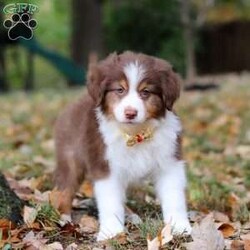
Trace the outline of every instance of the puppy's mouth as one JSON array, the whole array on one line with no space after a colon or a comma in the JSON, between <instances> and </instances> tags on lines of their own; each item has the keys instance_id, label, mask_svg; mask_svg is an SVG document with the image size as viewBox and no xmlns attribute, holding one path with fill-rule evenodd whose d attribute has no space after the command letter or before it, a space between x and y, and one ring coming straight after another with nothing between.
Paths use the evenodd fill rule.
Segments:
<instances>
[{"instance_id":1,"label":"puppy's mouth","mask_svg":"<svg viewBox=\"0 0 250 250\"><path fill-rule=\"evenodd\" d=\"M149 124L147 124L147 122L130 121L123 121L125 122L120 122L119 126L122 131L129 134L134 134L138 133L146 128L148 128Z\"/></svg>"},{"instance_id":2,"label":"puppy's mouth","mask_svg":"<svg viewBox=\"0 0 250 250\"><path fill-rule=\"evenodd\" d=\"M127 120L121 123L123 124L127 125L125 124L130 125L137 125L141 122L139 122L132 120Z\"/></svg>"},{"instance_id":3,"label":"puppy's mouth","mask_svg":"<svg viewBox=\"0 0 250 250\"><path fill-rule=\"evenodd\" d=\"M141 125L145 124L146 120L142 119L143 118L139 118L129 119L123 118L123 120L119 122L121 123L127 125L125 124L130 125Z\"/></svg>"}]
</instances>

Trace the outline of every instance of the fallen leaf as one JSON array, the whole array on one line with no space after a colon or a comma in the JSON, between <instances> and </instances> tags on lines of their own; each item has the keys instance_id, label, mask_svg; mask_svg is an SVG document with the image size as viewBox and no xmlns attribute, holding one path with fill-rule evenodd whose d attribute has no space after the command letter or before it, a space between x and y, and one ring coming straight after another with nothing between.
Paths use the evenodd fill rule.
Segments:
<instances>
[{"instance_id":1,"label":"fallen leaf","mask_svg":"<svg viewBox=\"0 0 250 250\"><path fill-rule=\"evenodd\" d=\"M244 245L243 241L237 240L233 240L231 246L231 250L244 250Z\"/></svg>"},{"instance_id":2,"label":"fallen leaf","mask_svg":"<svg viewBox=\"0 0 250 250\"><path fill-rule=\"evenodd\" d=\"M170 224L166 224L166 226L162 229L161 233L160 237L161 235L161 244L162 246L167 243L171 241L173 239L173 235L171 233L171 226Z\"/></svg>"},{"instance_id":3,"label":"fallen leaf","mask_svg":"<svg viewBox=\"0 0 250 250\"><path fill-rule=\"evenodd\" d=\"M39 234L39 232L36 236L35 233L33 231L29 231L31 232L27 233L23 239L23 241L27 247L27 248L24 249L32 249L36 248L37 249L41 249L45 244L48 240L43 238L43 234Z\"/></svg>"},{"instance_id":4,"label":"fallen leaf","mask_svg":"<svg viewBox=\"0 0 250 250\"><path fill-rule=\"evenodd\" d=\"M50 191L40 192L39 190L35 189L34 191L33 200L34 198L36 202L42 203L42 202L46 203L50 203L50 195L52 191Z\"/></svg>"},{"instance_id":5,"label":"fallen leaf","mask_svg":"<svg viewBox=\"0 0 250 250\"><path fill-rule=\"evenodd\" d=\"M213 213L212 211L213 217L216 222L229 223L230 221L229 217L225 214L221 212L217 211L213 211Z\"/></svg>"},{"instance_id":6,"label":"fallen leaf","mask_svg":"<svg viewBox=\"0 0 250 250\"><path fill-rule=\"evenodd\" d=\"M239 207L240 203L240 199L236 194L232 192L232 193L229 194L228 198L227 202L228 200L228 203L232 210L232 213L234 213L234 211L237 211Z\"/></svg>"},{"instance_id":7,"label":"fallen leaf","mask_svg":"<svg viewBox=\"0 0 250 250\"><path fill-rule=\"evenodd\" d=\"M31 207L25 206L24 205L23 212L23 218L25 223L29 228L34 223L36 218L38 214L39 209Z\"/></svg>"},{"instance_id":8,"label":"fallen leaf","mask_svg":"<svg viewBox=\"0 0 250 250\"><path fill-rule=\"evenodd\" d=\"M127 237L126 233L122 232L123 233L120 233L113 238L118 244L122 245L127 243Z\"/></svg>"},{"instance_id":9,"label":"fallen leaf","mask_svg":"<svg viewBox=\"0 0 250 250\"><path fill-rule=\"evenodd\" d=\"M244 240L244 250L250 250L250 240Z\"/></svg>"},{"instance_id":10,"label":"fallen leaf","mask_svg":"<svg viewBox=\"0 0 250 250\"><path fill-rule=\"evenodd\" d=\"M243 159L250 159L250 146L248 145L239 145L236 149L236 153Z\"/></svg>"},{"instance_id":11,"label":"fallen leaf","mask_svg":"<svg viewBox=\"0 0 250 250\"><path fill-rule=\"evenodd\" d=\"M222 233L218 231L211 215L211 214L207 216L200 222L200 224L196 223L193 227L191 234L193 241L193 242L186 243L184 244L188 250L223 250L225 246L224 239Z\"/></svg>"},{"instance_id":12,"label":"fallen leaf","mask_svg":"<svg viewBox=\"0 0 250 250\"><path fill-rule=\"evenodd\" d=\"M152 240L150 240L149 236L147 239L147 249L150 250L159 250L160 246L160 240L157 238L159 237L157 237Z\"/></svg>"},{"instance_id":13,"label":"fallen leaf","mask_svg":"<svg viewBox=\"0 0 250 250\"><path fill-rule=\"evenodd\" d=\"M79 231L79 225L77 224L68 223L66 224L65 225L61 227L61 235L68 235L66 236L72 235L76 237L80 237L82 236L80 232Z\"/></svg>"},{"instance_id":14,"label":"fallen leaf","mask_svg":"<svg viewBox=\"0 0 250 250\"><path fill-rule=\"evenodd\" d=\"M142 220L139 215L135 213L127 206L125 206L126 221L135 225L141 224L142 222Z\"/></svg>"},{"instance_id":15,"label":"fallen leaf","mask_svg":"<svg viewBox=\"0 0 250 250\"><path fill-rule=\"evenodd\" d=\"M192 210L188 212L188 216L190 221L193 222L197 222L201 221L201 220L204 216L202 212L193 210Z\"/></svg>"},{"instance_id":16,"label":"fallen leaf","mask_svg":"<svg viewBox=\"0 0 250 250\"><path fill-rule=\"evenodd\" d=\"M66 250L77 250L78 249L78 245L76 243L72 243L66 247Z\"/></svg>"},{"instance_id":17,"label":"fallen leaf","mask_svg":"<svg viewBox=\"0 0 250 250\"><path fill-rule=\"evenodd\" d=\"M222 223L217 229L222 232L224 238L227 238L232 236L233 234L234 236L235 230L235 229L231 224L227 223Z\"/></svg>"},{"instance_id":18,"label":"fallen leaf","mask_svg":"<svg viewBox=\"0 0 250 250\"><path fill-rule=\"evenodd\" d=\"M88 198L89 198L93 197L94 193L93 195L93 186L91 182L89 181L84 181L79 190L80 192L81 193Z\"/></svg>"},{"instance_id":19,"label":"fallen leaf","mask_svg":"<svg viewBox=\"0 0 250 250\"><path fill-rule=\"evenodd\" d=\"M60 210L61 206L65 203L63 202L65 198L70 196L69 190L68 192L67 190L61 191L57 189L53 189L49 194L49 201L50 203L56 210Z\"/></svg>"},{"instance_id":20,"label":"fallen leaf","mask_svg":"<svg viewBox=\"0 0 250 250\"><path fill-rule=\"evenodd\" d=\"M2 229L9 228L7 229L12 229L13 227L13 223L10 221L6 219L0 219L0 228Z\"/></svg>"},{"instance_id":21,"label":"fallen leaf","mask_svg":"<svg viewBox=\"0 0 250 250\"><path fill-rule=\"evenodd\" d=\"M248 234L242 235L239 237L243 240L244 244L244 250L250 250L250 233Z\"/></svg>"},{"instance_id":22,"label":"fallen leaf","mask_svg":"<svg viewBox=\"0 0 250 250\"><path fill-rule=\"evenodd\" d=\"M32 190L31 189L24 180L28 180L26 179L20 180L18 181L14 179L11 177L7 177L7 180L12 190L14 190L17 195L22 199L26 199L27 195L28 197L27 201L29 199L31 194L32 194Z\"/></svg>"},{"instance_id":23,"label":"fallen leaf","mask_svg":"<svg viewBox=\"0 0 250 250\"><path fill-rule=\"evenodd\" d=\"M0 219L0 237L1 235L0 239L4 240L8 238L9 236L9 232L12 231L10 230L15 228L15 225L10 221L6 219Z\"/></svg>"},{"instance_id":24,"label":"fallen leaf","mask_svg":"<svg viewBox=\"0 0 250 250\"><path fill-rule=\"evenodd\" d=\"M147 244L148 250L157 250L169 242L173 239L173 235L171 233L171 226L170 224L166 224L165 226L156 237L152 240L148 237L147 240Z\"/></svg>"},{"instance_id":25,"label":"fallen leaf","mask_svg":"<svg viewBox=\"0 0 250 250\"><path fill-rule=\"evenodd\" d=\"M243 240L250 240L250 232L249 234L242 235L239 237Z\"/></svg>"},{"instance_id":26,"label":"fallen leaf","mask_svg":"<svg viewBox=\"0 0 250 250\"><path fill-rule=\"evenodd\" d=\"M38 250L63 250L63 246L60 244L62 243L56 242L53 243L45 245Z\"/></svg>"},{"instance_id":27,"label":"fallen leaf","mask_svg":"<svg viewBox=\"0 0 250 250\"><path fill-rule=\"evenodd\" d=\"M81 232L88 233L93 233L97 231L98 227L98 223L96 219L94 217L86 215L83 215L81 219L79 225L80 223L80 226Z\"/></svg>"}]
</instances>

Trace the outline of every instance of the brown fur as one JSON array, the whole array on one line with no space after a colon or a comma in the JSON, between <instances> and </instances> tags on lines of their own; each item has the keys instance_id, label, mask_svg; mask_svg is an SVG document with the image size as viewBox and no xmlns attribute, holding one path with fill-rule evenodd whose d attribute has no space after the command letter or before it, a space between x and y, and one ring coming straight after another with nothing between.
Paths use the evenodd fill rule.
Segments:
<instances>
[{"instance_id":1,"label":"brown fur","mask_svg":"<svg viewBox=\"0 0 250 250\"><path fill-rule=\"evenodd\" d=\"M102 142L94 112L95 104L91 98L86 94L82 99L67 108L59 118L56 123L55 130L56 154L57 160L57 167L54 176L56 187L60 190L67 190L68 196L65 197L65 202L61 206L61 213L68 213L70 210L70 205L74 194L85 177L86 178L97 179L108 175L109 171L108 164L104 159L104 143Z\"/></svg>"},{"instance_id":2,"label":"brown fur","mask_svg":"<svg viewBox=\"0 0 250 250\"><path fill-rule=\"evenodd\" d=\"M172 68L166 61L141 54L135 54L131 52L126 52L121 55L112 54L106 59L96 64L90 65L87 82L88 92L77 102L69 106L61 115L56 122L55 131L55 135L57 166L54 176L56 188L65 192L65 196L60 207L61 213L69 213L71 208L71 202L75 192L84 178L96 179L106 177L109 173L109 169L108 162L104 160L105 146L98 128L98 123L95 114L95 107L100 106L105 115L113 120L112 106L117 102L125 95L128 88L127 80L122 70L128 62L136 60L147 68L145 79L139 85L138 90L145 103L148 113L148 118L158 118L165 115L165 109L172 110L173 104L178 97L180 91L179 78L177 74L173 72ZM122 95L115 90L121 86L126 90ZM180 150L180 141L179 137L177 143ZM149 95L142 91L149 90ZM178 152L175 157L181 157Z\"/></svg>"}]
</instances>

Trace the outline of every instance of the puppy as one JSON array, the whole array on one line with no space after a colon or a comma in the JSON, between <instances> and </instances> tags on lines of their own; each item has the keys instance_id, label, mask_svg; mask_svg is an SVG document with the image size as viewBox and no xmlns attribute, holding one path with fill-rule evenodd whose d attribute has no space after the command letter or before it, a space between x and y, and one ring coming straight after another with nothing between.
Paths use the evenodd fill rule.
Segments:
<instances>
[{"instance_id":1,"label":"puppy","mask_svg":"<svg viewBox=\"0 0 250 250\"><path fill-rule=\"evenodd\" d=\"M112 54L98 64L90 66L87 81L88 92L83 95L81 99L67 108L57 121L55 129L55 135L57 162L57 167L55 171L55 184L58 189L64 192L64 197L60 205L61 212L69 215L74 194L84 178L92 179L99 213L100 229L96 240L104 240L112 237L124 230L124 206L126 195L126 190L129 184L140 181L146 177L150 177L155 185L156 193L161 203L164 221L172 225L174 232L179 233L185 232L190 233L191 229L187 215L185 197L185 188L186 182L184 162L181 158L181 122L173 111L173 104L179 96L180 91L179 78L168 62L154 57L127 51L121 54Z\"/></svg>"}]
</instances>

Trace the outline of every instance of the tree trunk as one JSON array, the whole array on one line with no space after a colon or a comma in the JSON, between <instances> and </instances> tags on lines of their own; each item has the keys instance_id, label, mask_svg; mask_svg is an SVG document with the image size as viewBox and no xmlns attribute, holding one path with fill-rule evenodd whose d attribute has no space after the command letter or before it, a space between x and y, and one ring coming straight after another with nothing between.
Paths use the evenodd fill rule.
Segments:
<instances>
[{"instance_id":1,"label":"tree trunk","mask_svg":"<svg viewBox=\"0 0 250 250\"><path fill-rule=\"evenodd\" d=\"M97 54L99 57L102 53L103 49L102 20L102 5L100 0L72 0L72 31L71 48L71 52L72 58L77 65L82 67L86 69L88 65L89 55L92 54Z\"/></svg>"},{"instance_id":2,"label":"tree trunk","mask_svg":"<svg viewBox=\"0 0 250 250\"><path fill-rule=\"evenodd\" d=\"M182 6L181 11L182 21L184 29L183 28L184 34L184 39L186 47L185 49L186 51L186 80L187 84L189 84L193 82L197 74L196 66L195 51L194 45L195 39L195 28L190 16L191 8L191 1L189 0L182 0L181 3Z\"/></svg>"},{"instance_id":3,"label":"tree trunk","mask_svg":"<svg viewBox=\"0 0 250 250\"><path fill-rule=\"evenodd\" d=\"M0 173L0 219L7 219L15 223L15 224L19 224L23 222L23 219L21 215L21 212L25 202L18 197L14 192L15 191L11 190L3 174Z\"/></svg>"},{"instance_id":4,"label":"tree trunk","mask_svg":"<svg viewBox=\"0 0 250 250\"><path fill-rule=\"evenodd\" d=\"M119 9L124 2L123 0L113 0L111 1L113 6L117 9Z\"/></svg>"}]
</instances>

